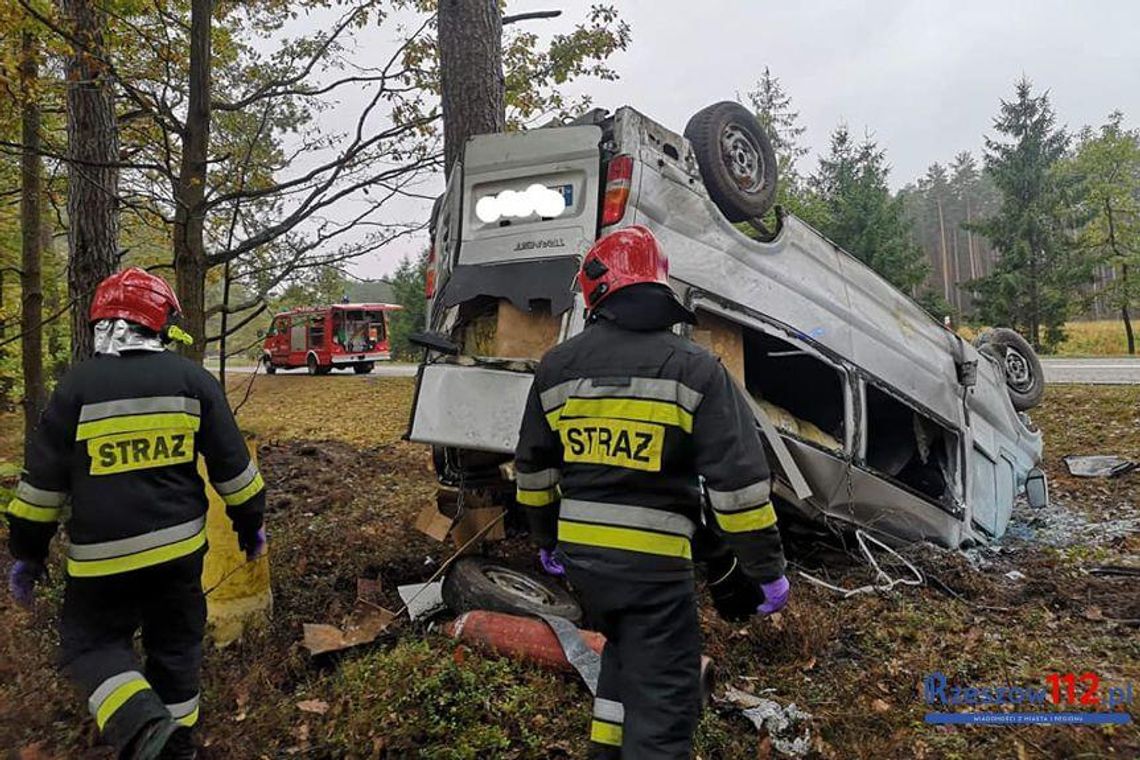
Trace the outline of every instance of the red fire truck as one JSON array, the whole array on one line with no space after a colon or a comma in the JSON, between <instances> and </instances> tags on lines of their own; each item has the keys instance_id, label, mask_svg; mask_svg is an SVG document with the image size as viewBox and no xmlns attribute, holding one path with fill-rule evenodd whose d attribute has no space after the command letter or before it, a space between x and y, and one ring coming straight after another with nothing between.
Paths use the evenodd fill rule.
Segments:
<instances>
[{"instance_id":1,"label":"red fire truck","mask_svg":"<svg viewBox=\"0 0 1140 760\"><path fill-rule=\"evenodd\" d=\"M390 359L388 314L402 307L390 304L337 304L332 306L294 309L276 315L264 339L262 360L266 373L273 374L279 369L306 367L311 375L325 375L333 369L351 367L356 374L371 373L375 362Z\"/></svg>"}]
</instances>

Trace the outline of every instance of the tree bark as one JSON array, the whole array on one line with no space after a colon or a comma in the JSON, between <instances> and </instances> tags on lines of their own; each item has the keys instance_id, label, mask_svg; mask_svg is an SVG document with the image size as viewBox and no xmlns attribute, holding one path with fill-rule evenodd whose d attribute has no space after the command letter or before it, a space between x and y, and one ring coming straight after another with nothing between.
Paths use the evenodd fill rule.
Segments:
<instances>
[{"instance_id":1,"label":"tree bark","mask_svg":"<svg viewBox=\"0 0 1140 760\"><path fill-rule=\"evenodd\" d=\"M41 268L42 263L41 210L42 188L42 164L40 139L41 117L38 101L38 45L35 36L28 30L21 35L21 55L19 69L22 141L21 156L21 278L22 305L21 320L22 370L24 386L25 461L28 455L27 442L38 423L46 399L46 393L43 374L42 327L43 298Z\"/></svg>"},{"instance_id":2,"label":"tree bark","mask_svg":"<svg viewBox=\"0 0 1140 760\"><path fill-rule=\"evenodd\" d=\"M502 132L505 128L504 79L502 61L502 18L496 0L440 0L438 8L438 38L445 145L445 177L449 174L453 165L461 156L466 141L473 135Z\"/></svg>"},{"instance_id":3,"label":"tree bark","mask_svg":"<svg viewBox=\"0 0 1140 760\"><path fill-rule=\"evenodd\" d=\"M199 364L203 360L206 340L205 317L205 279L209 267L204 239L206 174L211 121L210 97L211 85L211 29L214 0L192 0L191 10L189 81L186 118L179 177L175 192L177 205L175 214L173 248L178 297L183 310L183 329L194 338L194 344L183 349L184 354Z\"/></svg>"},{"instance_id":4,"label":"tree bark","mask_svg":"<svg viewBox=\"0 0 1140 760\"><path fill-rule=\"evenodd\" d=\"M69 291L71 299L72 359L77 362L93 354L93 335L87 323L93 291L100 281L114 272L118 265L119 212L118 205L118 175L119 145L111 79L103 61L107 55L104 42L106 16L98 0L60 0L60 6L73 38L73 46L67 61L67 96L69 159L68 165Z\"/></svg>"},{"instance_id":5,"label":"tree bark","mask_svg":"<svg viewBox=\"0 0 1140 760\"><path fill-rule=\"evenodd\" d=\"M951 296L951 288L949 268L944 220L942 200L938 197L937 204L939 226L941 261L944 290L944 296L947 303L952 305Z\"/></svg>"}]
</instances>

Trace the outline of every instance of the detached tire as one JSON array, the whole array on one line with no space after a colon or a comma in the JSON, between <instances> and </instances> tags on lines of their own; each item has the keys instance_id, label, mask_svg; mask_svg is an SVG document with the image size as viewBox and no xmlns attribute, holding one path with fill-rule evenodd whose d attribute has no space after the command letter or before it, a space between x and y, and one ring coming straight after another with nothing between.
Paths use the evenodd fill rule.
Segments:
<instances>
[{"instance_id":1,"label":"detached tire","mask_svg":"<svg viewBox=\"0 0 1140 760\"><path fill-rule=\"evenodd\" d=\"M579 623L582 618L581 608L568 592L551 581L511 568L482 557L465 557L458 560L447 573L443 582L442 595L447 606L457 614L479 609L518 615L555 615Z\"/></svg>"},{"instance_id":2,"label":"detached tire","mask_svg":"<svg viewBox=\"0 0 1140 760\"><path fill-rule=\"evenodd\" d=\"M762 217L772 206L776 197L777 179L777 160L769 138L751 112L737 102L725 101L707 107L693 116L685 128L684 135L692 145L704 184L712 200L729 221L736 223Z\"/></svg>"},{"instance_id":3,"label":"detached tire","mask_svg":"<svg viewBox=\"0 0 1140 760\"><path fill-rule=\"evenodd\" d=\"M1002 371L1013 407L1022 412L1032 409L1042 401L1046 389L1042 365L1031 345L1016 331L1006 328L995 328L983 332L975 339L974 344L980 352L987 355L997 363Z\"/></svg>"}]
</instances>

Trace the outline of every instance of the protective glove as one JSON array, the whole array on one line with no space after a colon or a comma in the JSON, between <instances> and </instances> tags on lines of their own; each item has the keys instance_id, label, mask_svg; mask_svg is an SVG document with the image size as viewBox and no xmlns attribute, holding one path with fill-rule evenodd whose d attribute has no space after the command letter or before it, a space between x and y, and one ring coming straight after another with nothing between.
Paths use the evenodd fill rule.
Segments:
<instances>
[{"instance_id":1,"label":"protective glove","mask_svg":"<svg viewBox=\"0 0 1140 760\"><path fill-rule=\"evenodd\" d=\"M553 550L547 549L539 549L539 555L540 563L547 574L554 577L563 577L565 574L565 569L561 562L554 557Z\"/></svg>"},{"instance_id":2,"label":"protective glove","mask_svg":"<svg viewBox=\"0 0 1140 760\"><path fill-rule=\"evenodd\" d=\"M247 562L252 562L266 553L267 547L267 535L264 525L254 533L246 536L239 535L239 546L245 553Z\"/></svg>"},{"instance_id":3,"label":"protective glove","mask_svg":"<svg viewBox=\"0 0 1140 760\"><path fill-rule=\"evenodd\" d=\"M787 604L790 593L790 585L785 575L777 579L760 585L761 590L764 596L765 601L757 607L756 612L762 616L766 616L783 609Z\"/></svg>"},{"instance_id":4,"label":"protective glove","mask_svg":"<svg viewBox=\"0 0 1140 760\"><path fill-rule=\"evenodd\" d=\"M735 557L729 553L723 553L708 559L708 588L714 607L721 619L732 622L742 622L753 616L760 604L764 601L760 589L743 573Z\"/></svg>"},{"instance_id":5,"label":"protective glove","mask_svg":"<svg viewBox=\"0 0 1140 760\"><path fill-rule=\"evenodd\" d=\"M10 594L15 602L26 609L31 609L34 603L35 586L47 571L42 563L31 561L17 560L10 569L8 581Z\"/></svg>"}]
</instances>

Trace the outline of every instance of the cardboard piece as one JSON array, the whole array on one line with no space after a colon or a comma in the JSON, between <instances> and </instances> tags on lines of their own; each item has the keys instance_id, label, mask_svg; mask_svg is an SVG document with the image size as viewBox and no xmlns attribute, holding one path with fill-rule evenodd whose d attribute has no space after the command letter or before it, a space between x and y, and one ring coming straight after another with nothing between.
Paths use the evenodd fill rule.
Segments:
<instances>
[{"instance_id":1,"label":"cardboard piece","mask_svg":"<svg viewBox=\"0 0 1140 760\"><path fill-rule=\"evenodd\" d=\"M303 644L313 655L342 650L374 641L396 619L396 614L379 606L358 600L349 620L343 629L332 625L306 623L303 626L304 633Z\"/></svg>"},{"instance_id":2,"label":"cardboard piece","mask_svg":"<svg viewBox=\"0 0 1140 760\"><path fill-rule=\"evenodd\" d=\"M428 584L410 584L396 587L400 597L406 606L410 620L414 621L443 607L445 603L442 596L442 581L436 581Z\"/></svg>"},{"instance_id":3,"label":"cardboard piece","mask_svg":"<svg viewBox=\"0 0 1140 760\"><path fill-rule=\"evenodd\" d=\"M551 315L548 306L543 310L535 310L528 313L520 310L507 300L500 300L498 305L497 326L494 344L494 357L539 360L557 341L561 326L561 318Z\"/></svg>"},{"instance_id":4,"label":"cardboard piece","mask_svg":"<svg viewBox=\"0 0 1140 760\"><path fill-rule=\"evenodd\" d=\"M452 540L457 548L462 546L476 535L486 526L500 517L503 512L502 507L480 507L476 508L465 508L462 515L452 528ZM506 536L502 520L488 530L481 540L503 540Z\"/></svg>"},{"instance_id":5,"label":"cardboard piece","mask_svg":"<svg viewBox=\"0 0 1140 760\"><path fill-rule=\"evenodd\" d=\"M437 503L430 503L425 505L418 515L414 525L416 529L437 541L443 542L452 528L453 519L440 512Z\"/></svg>"},{"instance_id":6,"label":"cardboard piece","mask_svg":"<svg viewBox=\"0 0 1140 760\"><path fill-rule=\"evenodd\" d=\"M706 348L719 357L731 376L744 386L745 380L743 329L740 325L701 309L698 313L698 325L691 331L694 342Z\"/></svg>"}]
</instances>

